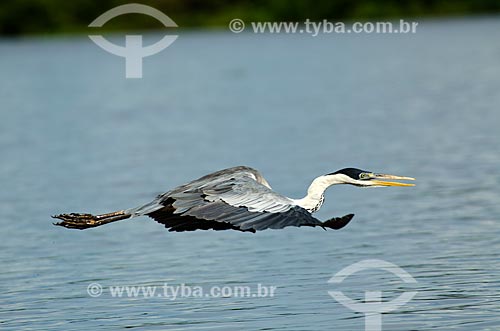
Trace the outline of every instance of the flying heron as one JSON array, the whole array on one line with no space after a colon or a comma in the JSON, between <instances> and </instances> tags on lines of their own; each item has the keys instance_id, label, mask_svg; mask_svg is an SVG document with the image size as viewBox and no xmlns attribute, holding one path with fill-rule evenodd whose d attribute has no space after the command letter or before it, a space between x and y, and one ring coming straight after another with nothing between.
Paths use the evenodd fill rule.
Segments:
<instances>
[{"instance_id":1,"label":"flying heron","mask_svg":"<svg viewBox=\"0 0 500 331\"><path fill-rule=\"evenodd\" d=\"M238 166L215 172L178 187L158 196L152 201L142 206L100 215L74 213L52 216L63 221L53 224L74 229L86 229L130 218L146 215L165 226L170 231L190 231L200 229L224 230L229 229L251 232L268 229L281 229L288 226L307 226L329 228L337 230L342 228L350 222L354 215L350 214L321 221L311 215L322 206L324 199L324 193L328 187L338 184L348 184L361 187L414 186L413 184L397 182L386 180L414 180L414 178L375 173L354 168L347 168L315 178L309 187L306 196L301 199L292 199L274 192L269 184L259 171L245 166Z\"/></svg>"}]
</instances>

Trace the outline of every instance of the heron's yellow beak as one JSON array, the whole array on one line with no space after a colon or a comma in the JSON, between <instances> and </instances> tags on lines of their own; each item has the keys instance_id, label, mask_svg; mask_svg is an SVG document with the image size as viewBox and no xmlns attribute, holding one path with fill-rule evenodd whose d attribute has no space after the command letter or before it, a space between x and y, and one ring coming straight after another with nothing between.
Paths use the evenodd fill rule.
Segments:
<instances>
[{"instance_id":1,"label":"heron's yellow beak","mask_svg":"<svg viewBox=\"0 0 500 331\"><path fill-rule=\"evenodd\" d=\"M385 186L397 186L402 187L415 186L415 184L404 183L388 181L384 181L387 179L394 180L415 180L415 178L409 177L391 175L383 174L375 174L374 173L373 178L371 181L374 185ZM384 180L379 180L379 179L383 179Z\"/></svg>"}]
</instances>

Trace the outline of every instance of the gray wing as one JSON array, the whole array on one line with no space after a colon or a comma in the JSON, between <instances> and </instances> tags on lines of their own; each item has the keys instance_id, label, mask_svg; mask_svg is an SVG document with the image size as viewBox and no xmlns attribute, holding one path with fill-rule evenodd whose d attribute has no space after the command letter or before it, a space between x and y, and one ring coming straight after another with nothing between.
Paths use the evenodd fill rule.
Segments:
<instances>
[{"instance_id":1,"label":"gray wing","mask_svg":"<svg viewBox=\"0 0 500 331\"><path fill-rule=\"evenodd\" d=\"M294 204L292 200L273 191L259 172L254 169L246 167L236 167L223 170L206 176L161 195L151 204L140 213L150 216L162 223L172 231L180 231L210 228L217 229L225 229L229 228L245 231L252 231L268 229L279 229L289 226L301 226L306 225L313 226L322 225L322 222L315 218L306 210Z\"/></svg>"}]
</instances>

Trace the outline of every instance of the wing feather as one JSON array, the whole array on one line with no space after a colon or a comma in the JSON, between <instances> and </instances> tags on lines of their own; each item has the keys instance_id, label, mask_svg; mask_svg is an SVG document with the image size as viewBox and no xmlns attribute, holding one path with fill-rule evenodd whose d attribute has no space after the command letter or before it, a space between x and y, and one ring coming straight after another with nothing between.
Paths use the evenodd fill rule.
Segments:
<instances>
[{"instance_id":1,"label":"wing feather","mask_svg":"<svg viewBox=\"0 0 500 331\"><path fill-rule=\"evenodd\" d=\"M299 226L306 225L315 226L323 224L306 210L298 206L290 199L273 191L259 172L249 167L236 167L227 169L211 174L162 194L153 202L133 211L135 215L139 214L147 214L162 223L172 231L183 231L197 229L226 229L231 228L243 231L253 231L271 228L278 229L290 226ZM167 214L171 213L171 223ZM173 208L165 208L169 205Z\"/></svg>"}]
</instances>

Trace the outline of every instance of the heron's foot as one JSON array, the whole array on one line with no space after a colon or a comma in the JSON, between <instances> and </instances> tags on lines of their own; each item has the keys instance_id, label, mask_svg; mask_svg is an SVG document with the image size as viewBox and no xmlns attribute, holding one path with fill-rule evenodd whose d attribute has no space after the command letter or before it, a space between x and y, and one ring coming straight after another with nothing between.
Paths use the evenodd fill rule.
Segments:
<instances>
[{"instance_id":1,"label":"heron's foot","mask_svg":"<svg viewBox=\"0 0 500 331\"><path fill-rule=\"evenodd\" d=\"M52 223L55 225L62 226L67 228L78 229L85 229L102 225L101 221L97 219L97 217L91 214L74 213L66 214L55 215L51 218L56 218L62 220L62 222Z\"/></svg>"},{"instance_id":2,"label":"heron's foot","mask_svg":"<svg viewBox=\"0 0 500 331\"><path fill-rule=\"evenodd\" d=\"M354 216L354 214L350 214L340 217L335 217L323 222L322 227L325 228L330 228L336 230L338 230L344 227L351 221Z\"/></svg>"}]
</instances>

